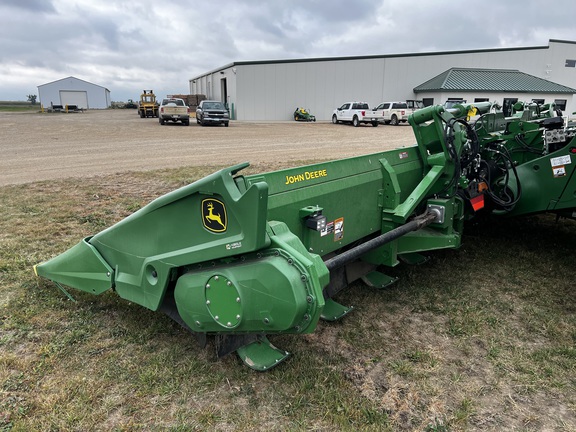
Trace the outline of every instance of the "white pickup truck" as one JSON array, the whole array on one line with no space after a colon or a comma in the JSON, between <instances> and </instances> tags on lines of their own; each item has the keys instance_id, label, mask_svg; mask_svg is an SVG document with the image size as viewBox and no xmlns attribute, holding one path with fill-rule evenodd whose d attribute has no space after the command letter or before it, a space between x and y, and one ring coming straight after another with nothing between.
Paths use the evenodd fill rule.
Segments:
<instances>
[{"instance_id":1,"label":"white pickup truck","mask_svg":"<svg viewBox=\"0 0 576 432\"><path fill-rule=\"evenodd\" d=\"M368 104L364 102L347 102L335 110L334 111L332 117L332 123L335 124L342 122L352 123L352 125L356 127L363 123L370 123L372 126L377 127L380 121L383 121L382 115L371 109L370 109Z\"/></svg>"},{"instance_id":2,"label":"white pickup truck","mask_svg":"<svg viewBox=\"0 0 576 432\"><path fill-rule=\"evenodd\" d=\"M179 120L184 125L188 126L190 122L190 110L183 99L177 98L166 98L168 99L163 99L158 112L159 121L160 125L164 125L166 121L178 122Z\"/></svg>"},{"instance_id":3,"label":"white pickup truck","mask_svg":"<svg viewBox=\"0 0 576 432\"><path fill-rule=\"evenodd\" d=\"M406 102L383 102L374 109L382 116L382 117L385 124L391 124L395 126L399 125L400 122L404 123L407 122L409 114L411 114L413 110L409 110Z\"/></svg>"}]
</instances>

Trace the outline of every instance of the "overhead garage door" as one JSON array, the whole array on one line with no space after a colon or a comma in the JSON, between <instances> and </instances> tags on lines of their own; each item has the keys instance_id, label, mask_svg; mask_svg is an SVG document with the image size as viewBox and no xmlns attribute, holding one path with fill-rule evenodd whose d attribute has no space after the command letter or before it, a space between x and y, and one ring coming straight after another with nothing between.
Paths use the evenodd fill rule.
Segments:
<instances>
[{"instance_id":1,"label":"overhead garage door","mask_svg":"<svg viewBox=\"0 0 576 432\"><path fill-rule=\"evenodd\" d=\"M88 109L88 105L87 92L85 91L73 91L61 90L60 93L61 104L64 106L69 105L75 105L79 108Z\"/></svg>"}]
</instances>

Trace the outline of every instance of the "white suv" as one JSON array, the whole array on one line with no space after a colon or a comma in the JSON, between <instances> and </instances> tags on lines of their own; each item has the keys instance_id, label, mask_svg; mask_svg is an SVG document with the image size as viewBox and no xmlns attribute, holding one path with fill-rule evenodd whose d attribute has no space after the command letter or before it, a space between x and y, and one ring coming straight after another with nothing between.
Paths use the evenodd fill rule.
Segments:
<instances>
[{"instance_id":1,"label":"white suv","mask_svg":"<svg viewBox=\"0 0 576 432\"><path fill-rule=\"evenodd\" d=\"M410 112L406 102L383 102L375 108L375 111L382 115L385 124L391 124L395 126L401 122L406 123Z\"/></svg>"}]
</instances>

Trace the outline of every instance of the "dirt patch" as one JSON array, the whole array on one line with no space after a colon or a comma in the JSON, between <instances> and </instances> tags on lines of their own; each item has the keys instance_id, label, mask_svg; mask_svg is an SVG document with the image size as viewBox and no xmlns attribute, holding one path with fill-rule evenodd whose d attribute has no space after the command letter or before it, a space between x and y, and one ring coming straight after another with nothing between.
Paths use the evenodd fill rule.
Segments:
<instances>
[{"instance_id":1,"label":"dirt patch","mask_svg":"<svg viewBox=\"0 0 576 432\"><path fill-rule=\"evenodd\" d=\"M193 119L189 127L178 124L160 125L156 118L141 119L134 110L104 110L70 114L0 113L0 150L3 156L0 162L0 186L61 178L94 176L121 172L208 165L216 166L233 165L243 162L272 164L282 161L314 161L338 159L387 150L416 143L409 125L375 127L363 125L357 128L347 125L334 125L326 122L308 123L286 122L231 122L230 127L203 127L196 124Z\"/></svg>"}]
</instances>

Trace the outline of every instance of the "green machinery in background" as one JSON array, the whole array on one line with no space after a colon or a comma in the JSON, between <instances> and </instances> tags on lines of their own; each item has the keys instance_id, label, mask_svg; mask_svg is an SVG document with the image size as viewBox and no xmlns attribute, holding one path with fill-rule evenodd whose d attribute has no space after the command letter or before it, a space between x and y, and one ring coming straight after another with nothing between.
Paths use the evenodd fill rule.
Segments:
<instances>
[{"instance_id":1,"label":"green machinery in background","mask_svg":"<svg viewBox=\"0 0 576 432\"><path fill-rule=\"evenodd\" d=\"M480 212L509 216L550 211L566 217L575 217L576 187L572 157L576 154L574 130L566 127L552 106L516 104L514 116L505 118L500 109L486 102L447 109L436 105L416 111L409 119L418 144L390 151L245 177L240 173L247 163L228 168L160 197L114 226L83 240L68 251L35 267L36 273L57 283L98 295L111 288L121 297L155 311L163 311L205 342L207 335L216 335L218 355L237 352L246 365L257 370L268 370L290 354L271 345L267 335L311 333L320 319L337 320L352 310L335 302L334 295L358 279L370 286L385 287L395 280L384 272L402 261L415 263L425 259L419 252L459 247L465 220Z\"/></svg>"},{"instance_id":2,"label":"green machinery in background","mask_svg":"<svg viewBox=\"0 0 576 432\"><path fill-rule=\"evenodd\" d=\"M311 112L307 109L302 107L303 108L296 108L293 114L294 120L297 121L314 122L316 121L316 117L310 113Z\"/></svg>"}]
</instances>

